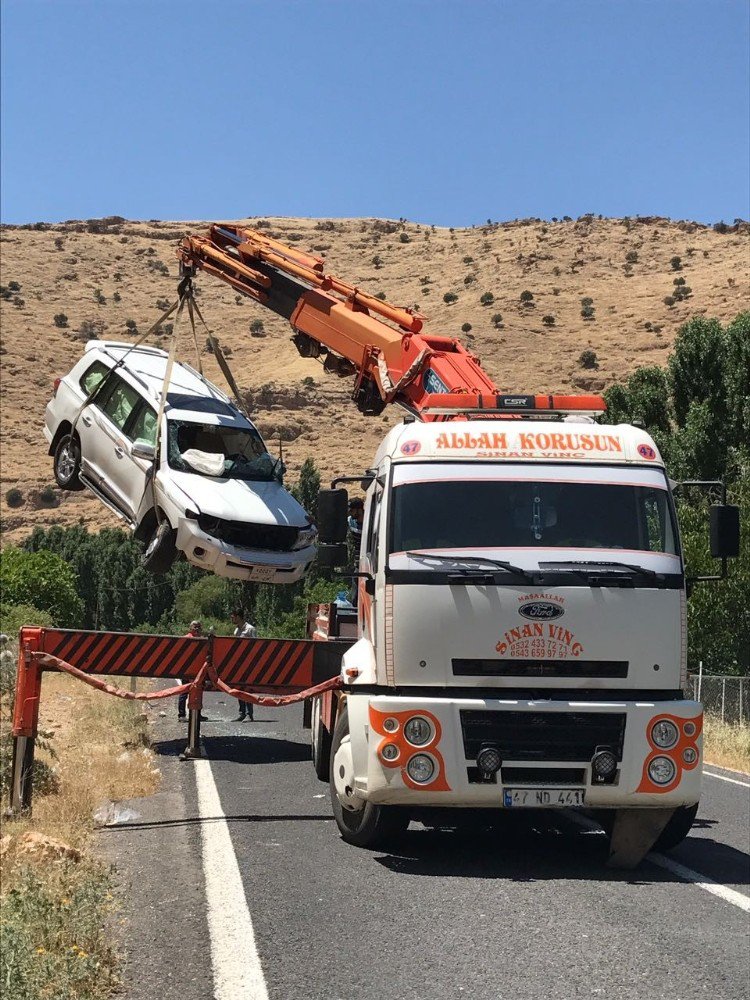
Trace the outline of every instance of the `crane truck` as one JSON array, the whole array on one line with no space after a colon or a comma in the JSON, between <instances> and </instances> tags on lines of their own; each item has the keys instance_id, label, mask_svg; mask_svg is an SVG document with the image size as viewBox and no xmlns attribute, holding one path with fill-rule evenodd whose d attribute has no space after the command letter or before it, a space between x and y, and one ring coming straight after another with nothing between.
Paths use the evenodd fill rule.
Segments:
<instances>
[{"instance_id":1,"label":"crane truck","mask_svg":"<svg viewBox=\"0 0 750 1000\"><path fill-rule=\"evenodd\" d=\"M632 867L654 846L667 849L683 840L692 825L701 793L702 705L685 697L687 643L686 604L688 587L671 482L655 442L638 426L604 424L602 397L500 392L472 353L453 338L427 333L417 313L381 300L326 273L324 263L259 231L217 224L208 233L186 236L178 251L184 276L210 273L290 321L299 354L320 360L327 371L354 378L352 400L363 414L378 414L391 402L405 410L404 420L388 431L369 468L341 477L318 496L319 564L333 568L346 565L348 483L357 482L366 493L354 608L314 607L308 621L311 638L350 640L340 666L343 687L313 700L310 716L313 763L319 778L329 782L334 816L344 839L358 846L377 847L415 819L457 809L508 811L527 809L582 810L594 815L610 835L610 863ZM725 497L710 508L711 555L725 560L739 551L739 515Z\"/></svg>"}]
</instances>

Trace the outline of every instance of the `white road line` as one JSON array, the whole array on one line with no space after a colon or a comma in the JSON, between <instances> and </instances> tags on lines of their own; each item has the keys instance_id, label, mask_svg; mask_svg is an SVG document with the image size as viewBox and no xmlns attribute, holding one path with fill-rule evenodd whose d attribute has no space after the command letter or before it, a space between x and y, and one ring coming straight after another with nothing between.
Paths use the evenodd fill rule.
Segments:
<instances>
[{"instance_id":1,"label":"white road line","mask_svg":"<svg viewBox=\"0 0 750 1000\"><path fill-rule=\"evenodd\" d=\"M750 783L746 782L710 771L704 769L703 774L707 776L735 784L743 787L750 788Z\"/></svg>"},{"instance_id":2,"label":"white road line","mask_svg":"<svg viewBox=\"0 0 750 1000\"><path fill-rule=\"evenodd\" d=\"M657 852L652 852L646 855L646 860L673 873L685 881L689 882L745 911L750 913L750 897L726 886L673 860ZM572 812L565 811L565 818L590 831L604 835L599 825L588 817Z\"/></svg>"},{"instance_id":3,"label":"white road line","mask_svg":"<svg viewBox=\"0 0 750 1000\"><path fill-rule=\"evenodd\" d=\"M201 835L214 986L214 1000L268 1000L267 987L255 941L254 931L237 860L209 760L195 760L198 809L202 820Z\"/></svg>"},{"instance_id":4,"label":"white road line","mask_svg":"<svg viewBox=\"0 0 750 1000\"><path fill-rule=\"evenodd\" d=\"M700 873L694 871L666 856L656 853L647 854L647 859L653 863L668 870L679 877L732 904L746 912L750 912L750 897L715 881Z\"/></svg>"}]
</instances>

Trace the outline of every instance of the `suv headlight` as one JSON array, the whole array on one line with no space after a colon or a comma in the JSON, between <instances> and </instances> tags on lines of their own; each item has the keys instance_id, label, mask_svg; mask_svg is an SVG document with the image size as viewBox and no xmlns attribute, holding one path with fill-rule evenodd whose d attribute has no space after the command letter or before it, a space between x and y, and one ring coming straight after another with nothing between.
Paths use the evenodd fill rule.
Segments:
<instances>
[{"instance_id":1,"label":"suv headlight","mask_svg":"<svg viewBox=\"0 0 750 1000\"><path fill-rule=\"evenodd\" d=\"M297 540L293 546L293 550L298 550L306 548L316 541L318 533L316 527L311 525L299 530Z\"/></svg>"}]
</instances>

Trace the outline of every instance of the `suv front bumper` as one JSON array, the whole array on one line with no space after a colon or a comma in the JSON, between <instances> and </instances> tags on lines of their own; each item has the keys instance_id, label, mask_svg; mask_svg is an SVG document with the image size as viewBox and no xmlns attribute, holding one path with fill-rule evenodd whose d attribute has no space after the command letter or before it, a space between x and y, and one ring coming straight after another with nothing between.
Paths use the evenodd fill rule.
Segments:
<instances>
[{"instance_id":1,"label":"suv front bumper","mask_svg":"<svg viewBox=\"0 0 750 1000\"><path fill-rule=\"evenodd\" d=\"M303 578L315 557L316 547L312 545L300 550L281 552L250 549L231 545L221 540L211 537L201 530L196 521L188 518L181 518L178 525L176 545L191 564L220 576L234 579L277 584L291 584Z\"/></svg>"}]
</instances>

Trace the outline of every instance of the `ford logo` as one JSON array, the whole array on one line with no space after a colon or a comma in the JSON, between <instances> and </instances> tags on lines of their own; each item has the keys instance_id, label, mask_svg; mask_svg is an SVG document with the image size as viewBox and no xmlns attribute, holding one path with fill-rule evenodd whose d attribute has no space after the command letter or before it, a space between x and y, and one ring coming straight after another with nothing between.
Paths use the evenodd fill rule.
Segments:
<instances>
[{"instance_id":1,"label":"ford logo","mask_svg":"<svg viewBox=\"0 0 750 1000\"><path fill-rule=\"evenodd\" d=\"M544 601L536 601L524 604L519 609L519 614L523 617L529 620L552 620L561 617L565 613L563 608L556 604Z\"/></svg>"}]
</instances>

